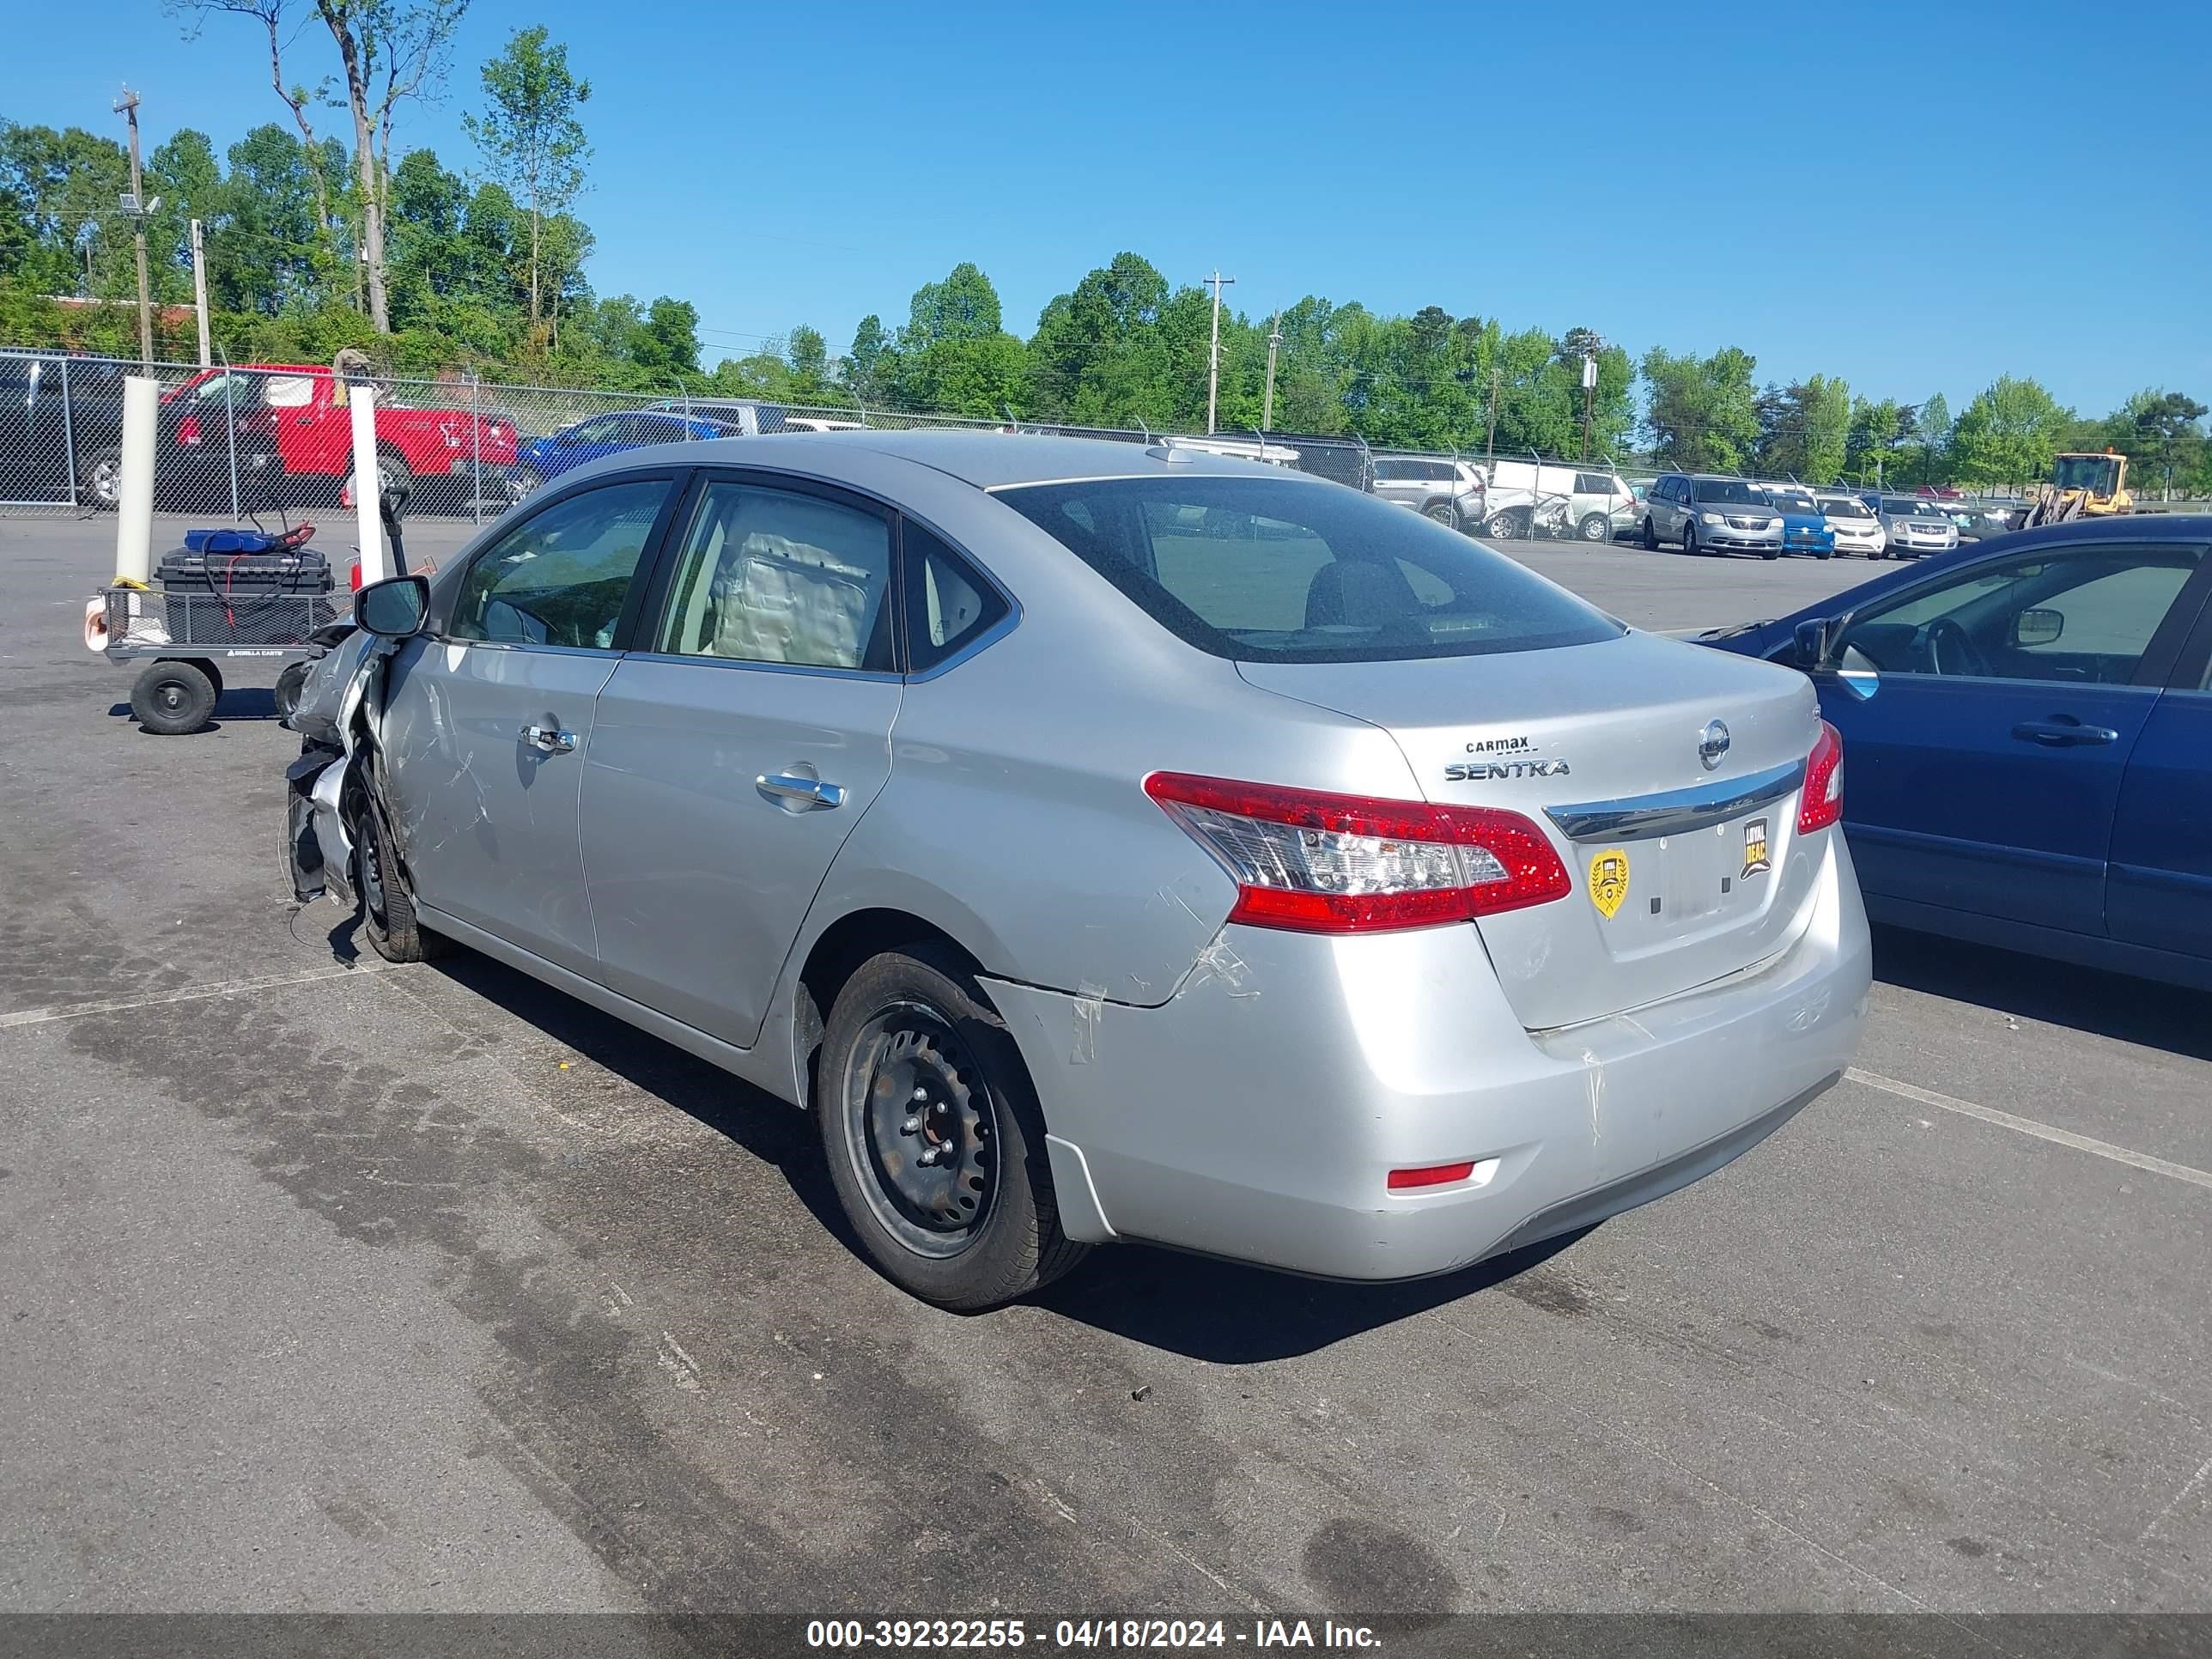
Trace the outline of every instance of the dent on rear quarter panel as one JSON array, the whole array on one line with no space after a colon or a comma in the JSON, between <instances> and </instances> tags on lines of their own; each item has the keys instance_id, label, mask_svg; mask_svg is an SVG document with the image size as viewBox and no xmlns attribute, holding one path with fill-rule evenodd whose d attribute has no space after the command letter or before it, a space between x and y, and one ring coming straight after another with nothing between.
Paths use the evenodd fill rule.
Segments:
<instances>
[{"instance_id":1,"label":"dent on rear quarter panel","mask_svg":"<svg viewBox=\"0 0 2212 1659\"><path fill-rule=\"evenodd\" d=\"M1079 575L1097 590L1059 600L1020 589L1025 613L1014 631L940 677L910 683L893 734L891 776L842 851L808 926L815 932L871 903L911 909L941 926L975 955L988 973L1108 1003L1155 1006L1168 1001L1216 942L1235 900L1235 884L1143 791L1144 778L1160 769L1401 796L1412 791L1411 772L1395 743L1376 727L1248 686L1234 666L1178 642L1086 569ZM1212 971L1234 970L1217 954Z\"/></svg>"}]
</instances>

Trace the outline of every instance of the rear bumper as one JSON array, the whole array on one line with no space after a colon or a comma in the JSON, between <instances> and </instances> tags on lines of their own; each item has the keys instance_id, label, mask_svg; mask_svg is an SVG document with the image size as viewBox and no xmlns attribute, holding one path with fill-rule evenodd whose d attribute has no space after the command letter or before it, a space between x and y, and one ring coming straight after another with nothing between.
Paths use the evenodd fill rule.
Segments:
<instances>
[{"instance_id":1,"label":"rear bumper","mask_svg":"<svg viewBox=\"0 0 2212 1659\"><path fill-rule=\"evenodd\" d=\"M1526 1031L1511 1013L1475 929L1462 926L1366 938L1333 939L1227 927L1176 995L1158 1008L1138 1009L999 981L989 987L1036 1083L1051 1133L1054 1167L1070 1231L1089 1238L1136 1237L1310 1273L1360 1280L1437 1274L1599 1219L1688 1184L1741 1153L1834 1081L1851 1058L1865 1015L1871 961L1864 915L1843 837L1830 832L1805 923L1789 948L1753 970L1632 1012L1550 1032ZM1479 1181L1393 1193L1388 1171L1474 1160Z\"/></svg>"}]
</instances>

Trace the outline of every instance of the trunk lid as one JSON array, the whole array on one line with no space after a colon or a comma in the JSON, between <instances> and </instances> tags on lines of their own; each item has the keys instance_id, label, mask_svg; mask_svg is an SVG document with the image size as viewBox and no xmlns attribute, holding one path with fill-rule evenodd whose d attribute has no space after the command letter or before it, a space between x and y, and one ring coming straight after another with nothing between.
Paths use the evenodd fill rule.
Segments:
<instances>
[{"instance_id":1,"label":"trunk lid","mask_svg":"<svg viewBox=\"0 0 2212 1659\"><path fill-rule=\"evenodd\" d=\"M1818 734L1819 710L1810 683L1789 670L1643 633L1560 649L1365 664L1239 664L1253 685L1378 725L1395 737L1427 800L1519 811L1546 833L1566 863L1575 890L1558 902L1481 919L1477 925L1510 1002L1525 1027L1547 1030L1622 1012L1718 979L1768 957L1789 941L1814 887L1818 860L1795 855L1796 821L1803 766ZM1700 753L1710 723L1725 726L1727 744L1709 767Z\"/></svg>"}]
</instances>

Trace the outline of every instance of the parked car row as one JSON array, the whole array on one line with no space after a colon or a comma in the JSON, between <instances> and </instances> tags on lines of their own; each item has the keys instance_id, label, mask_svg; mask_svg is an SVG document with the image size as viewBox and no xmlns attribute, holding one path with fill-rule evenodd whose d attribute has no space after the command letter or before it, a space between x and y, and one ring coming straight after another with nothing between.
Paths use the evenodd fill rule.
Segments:
<instances>
[{"instance_id":1,"label":"parked car row","mask_svg":"<svg viewBox=\"0 0 2212 1659\"><path fill-rule=\"evenodd\" d=\"M1605 543L1635 520L1636 499L1630 486L1616 471L1506 458L1482 460L1382 454L1372 459L1372 492L1454 528L1492 540L1543 536Z\"/></svg>"},{"instance_id":2,"label":"parked car row","mask_svg":"<svg viewBox=\"0 0 2212 1659\"><path fill-rule=\"evenodd\" d=\"M1948 507L1933 498L1875 492L1855 494L1790 483L1759 482L1735 475L1669 473L1656 480L1644 499L1639 530L1643 544L1654 551L1669 542L1691 553L1753 552L1771 560L1790 553L1828 559L1841 552L1875 559L1916 557L1952 550L1964 539L1978 539L2010 529L2008 519L1996 511L1960 503Z\"/></svg>"}]
</instances>

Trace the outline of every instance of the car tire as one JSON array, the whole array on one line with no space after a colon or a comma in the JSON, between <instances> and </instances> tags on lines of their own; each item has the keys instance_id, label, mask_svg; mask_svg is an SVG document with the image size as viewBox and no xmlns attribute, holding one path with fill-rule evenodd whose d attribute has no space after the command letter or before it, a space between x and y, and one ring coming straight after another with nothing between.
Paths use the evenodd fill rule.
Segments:
<instances>
[{"instance_id":1,"label":"car tire","mask_svg":"<svg viewBox=\"0 0 2212 1659\"><path fill-rule=\"evenodd\" d=\"M1653 519L1647 515L1643 526L1643 545L1646 550L1656 551L1660 550L1661 544Z\"/></svg>"},{"instance_id":2,"label":"car tire","mask_svg":"<svg viewBox=\"0 0 2212 1659\"><path fill-rule=\"evenodd\" d=\"M1831 559L1833 556L1833 549L1818 550L1816 556L1818 559L1824 561Z\"/></svg>"},{"instance_id":3,"label":"car tire","mask_svg":"<svg viewBox=\"0 0 2212 1659\"><path fill-rule=\"evenodd\" d=\"M1684 554L1695 556L1699 551L1697 532L1693 522L1686 522L1682 533L1681 546Z\"/></svg>"},{"instance_id":4,"label":"car tire","mask_svg":"<svg viewBox=\"0 0 2212 1659\"><path fill-rule=\"evenodd\" d=\"M515 501L520 501L544 489L545 479L535 468L526 465L518 465L508 473L507 480L509 492Z\"/></svg>"},{"instance_id":5,"label":"car tire","mask_svg":"<svg viewBox=\"0 0 2212 1659\"><path fill-rule=\"evenodd\" d=\"M1768 561L1776 561L1781 558L1784 550L1779 547L1762 551L1762 558Z\"/></svg>"},{"instance_id":6,"label":"car tire","mask_svg":"<svg viewBox=\"0 0 2212 1659\"><path fill-rule=\"evenodd\" d=\"M949 951L921 943L865 962L840 990L823 1032L812 1095L831 1182L863 1252L884 1275L916 1297L953 1310L978 1311L1011 1302L1061 1276L1088 1251L1063 1235L1044 1144L1044 1121L1020 1054L974 977Z\"/></svg>"},{"instance_id":7,"label":"car tire","mask_svg":"<svg viewBox=\"0 0 2212 1659\"><path fill-rule=\"evenodd\" d=\"M89 452L79 457L76 463L77 491L84 504L96 511L115 511L119 502L121 455L119 448L111 447Z\"/></svg>"},{"instance_id":8,"label":"car tire","mask_svg":"<svg viewBox=\"0 0 2212 1659\"><path fill-rule=\"evenodd\" d=\"M1582 540L1593 543L1604 543L1610 538L1610 520L1607 514L1593 513L1584 516L1578 527Z\"/></svg>"},{"instance_id":9,"label":"car tire","mask_svg":"<svg viewBox=\"0 0 2212 1659\"><path fill-rule=\"evenodd\" d=\"M297 709L307 675L313 664L305 661L289 664L279 674L272 692L272 701L278 722L289 727L293 715Z\"/></svg>"},{"instance_id":10,"label":"car tire","mask_svg":"<svg viewBox=\"0 0 2212 1659\"><path fill-rule=\"evenodd\" d=\"M361 900L362 929L378 955L392 963L404 964L435 960L452 952L452 942L420 923L405 874L392 854L388 831L380 809L373 802L365 806L355 825L354 887Z\"/></svg>"},{"instance_id":11,"label":"car tire","mask_svg":"<svg viewBox=\"0 0 2212 1659\"><path fill-rule=\"evenodd\" d=\"M380 500L386 498L404 489L411 494L415 487L415 476L404 458L393 450L380 449L377 465Z\"/></svg>"},{"instance_id":12,"label":"car tire","mask_svg":"<svg viewBox=\"0 0 2212 1659\"><path fill-rule=\"evenodd\" d=\"M1486 536L1491 539L1504 540L1515 539L1519 533L1519 525L1513 510L1509 508L1501 510L1489 517L1485 523Z\"/></svg>"},{"instance_id":13,"label":"car tire","mask_svg":"<svg viewBox=\"0 0 2212 1659\"><path fill-rule=\"evenodd\" d=\"M1423 509L1423 516L1455 531L1460 530L1460 516L1455 505L1449 501L1433 502Z\"/></svg>"},{"instance_id":14,"label":"car tire","mask_svg":"<svg viewBox=\"0 0 2212 1659\"><path fill-rule=\"evenodd\" d=\"M189 661L166 659L151 664L135 681L131 696L131 711L143 730L152 735L184 735L201 730L211 719L217 696L216 687L199 665Z\"/></svg>"}]
</instances>

